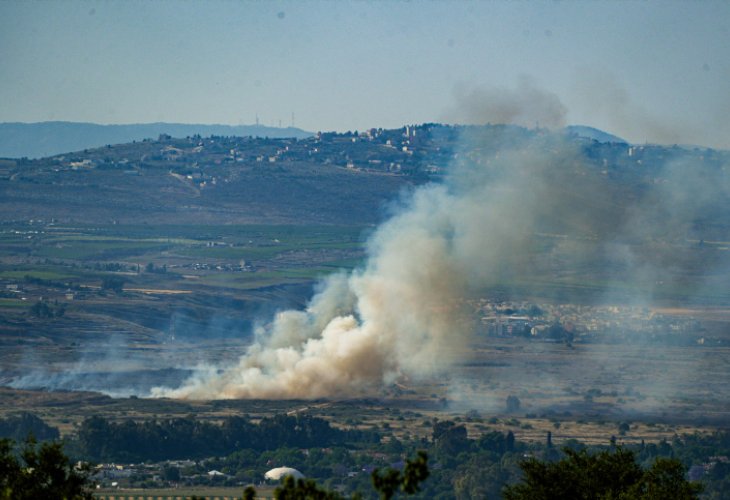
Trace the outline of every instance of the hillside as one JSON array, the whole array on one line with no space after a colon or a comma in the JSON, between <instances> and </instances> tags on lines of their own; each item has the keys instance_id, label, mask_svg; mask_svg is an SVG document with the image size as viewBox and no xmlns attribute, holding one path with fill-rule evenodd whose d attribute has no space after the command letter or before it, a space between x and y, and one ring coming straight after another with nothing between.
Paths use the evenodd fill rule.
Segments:
<instances>
[{"instance_id":1,"label":"hillside","mask_svg":"<svg viewBox=\"0 0 730 500\"><path fill-rule=\"evenodd\" d=\"M569 321L584 329L582 343L604 342L590 333L604 313L584 306L609 301L632 304L648 297L675 311L697 306L672 323L672 345L696 344L701 334L705 346L726 342L727 322L724 309L707 314L706 308L728 306L730 210L725 167L730 164L729 152L706 149L623 144L507 126L450 126L426 124L392 130L375 129L360 133L327 133L301 139L212 136L162 137L37 159L0 159L0 385L105 390L128 394L146 393L153 384L178 381L189 372L177 369L204 361L231 361L250 341L253 329L270 320L275 310L304 307L318 278L359 267L366 260L365 241L392 210L393 199L426 183L443 183L453 169L461 174L448 182L455 189L505 156L512 158L509 189L483 191L481 199L495 199L474 215L474 229L480 233L494 211L505 228L502 240L515 239L508 229L526 206L534 216L535 231L517 236L513 252L503 252L495 278L469 304L483 319L499 308L519 310L527 300L553 316L534 320L545 329L568 313L549 304L581 304ZM638 316L628 307L626 326L609 325L610 342L633 341L631 331L653 332L667 323L647 310ZM544 158L549 171L530 171L536 158ZM496 335L498 328L485 323L479 331ZM51 368L28 374L28 366ZM694 320L697 314L706 316L700 328ZM73 362L80 363L72 373L65 368ZM487 242L499 249L500 238Z\"/></svg>"},{"instance_id":2,"label":"hillside","mask_svg":"<svg viewBox=\"0 0 730 500\"><path fill-rule=\"evenodd\" d=\"M385 171L365 171L335 164L343 148L351 146L350 139L335 140L324 148L313 140L194 137L182 139L167 139L111 146L39 160L0 161L0 190L3 194L0 204L4 220L35 219L101 223L262 223L369 223L378 220L381 204L412 183L408 178ZM320 149L338 148L325 158L317 158Z\"/></svg>"},{"instance_id":3,"label":"hillside","mask_svg":"<svg viewBox=\"0 0 730 500\"><path fill-rule=\"evenodd\" d=\"M503 149L525 144L526 148L550 150L562 136L506 126L458 127L427 124L392 130L375 129L359 134L327 133L301 139L190 135L179 139L166 135L131 143L106 146L34 160L22 159L0 160L0 221L35 219L91 223L163 223L352 224L372 224L382 220L382 207L402 190L441 177L454 165L472 162L478 164ZM590 170L606 169L606 175L631 192L661 181L663 167L673 161L698 161L714 169L728 162L728 152L660 146L631 146L615 142L602 142L575 135L566 137Z\"/></svg>"}]
</instances>

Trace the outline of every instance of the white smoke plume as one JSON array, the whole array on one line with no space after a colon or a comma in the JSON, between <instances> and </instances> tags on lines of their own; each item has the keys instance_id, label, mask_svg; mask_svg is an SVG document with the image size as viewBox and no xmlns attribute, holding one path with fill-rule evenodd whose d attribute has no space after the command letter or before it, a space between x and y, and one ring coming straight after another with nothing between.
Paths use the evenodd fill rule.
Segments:
<instances>
[{"instance_id":1,"label":"white smoke plume","mask_svg":"<svg viewBox=\"0 0 730 500\"><path fill-rule=\"evenodd\" d=\"M371 392L402 374L416 375L430 373L445 364L449 346L462 341L465 333L453 319L458 304L448 302L465 286L466 274L455 253L453 233L459 223L453 217L458 200L443 186L433 186L416 192L406 210L382 226L369 242L370 258L365 268L350 275L338 274L327 279L305 311L288 311L279 313L271 325L259 333L257 341L235 367L195 379L179 390L159 391L155 395L195 398L273 398L341 396Z\"/></svg>"},{"instance_id":2,"label":"white smoke plume","mask_svg":"<svg viewBox=\"0 0 730 500\"><path fill-rule=\"evenodd\" d=\"M556 141L554 155L543 155L542 146L495 154L487 165L470 162L455 167L446 183L422 186L402 201L394 216L378 228L367 244L369 258L363 268L348 275L339 273L325 280L305 311L280 312L271 324L258 332L256 341L236 365L221 372L212 369L193 378L179 389L155 389L153 396L208 399L215 398L313 398L370 394L402 376L414 379L441 373L451 365L453 354L468 341L473 326L462 313L463 297L494 283L509 281L529 272L531 241L535 223L547 213L578 230L591 210L575 211L576 192L566 184L566 178L576 167L572 152ZM572 183L579 190L587 184L586 176Z\"/></svg>"},{"instance_id":3,"label":"white smoke plume","mask_svg":"<svg viewBox=\"0 0 730 500\"><path fill-rule=\"evenodd\" d=\"M256 341L233 367L200 371L179 389L155 388L152 396L199 399L352 397L373 394L403 376L413 381L445 373L467 345L474 330L463 300L496 285L514 285L539 275L551 280L582 275L587 282L623 279L626 289L645 289L649 301L658 276L668 284L672 273L680 277L692 265L699 276L704 261L682 260L691 251L685 243L699 214L730 191L723 170L671 165L655 174L660 181L645 183L643 191L628 187L578 150L579 146L556 134L505 129L503 142L493 136L499 128L483 128L490 141L510 145L487 151L477 129L466 129L465 146L444 183L423 185L401 200L392 217L377 229L367 243L368 260L363 267L349 274L340 273L327 278L304 311L284 311L257 332ZM694 182L685 182L685 177L694 175Z\"/></svg>"}]
</instances>

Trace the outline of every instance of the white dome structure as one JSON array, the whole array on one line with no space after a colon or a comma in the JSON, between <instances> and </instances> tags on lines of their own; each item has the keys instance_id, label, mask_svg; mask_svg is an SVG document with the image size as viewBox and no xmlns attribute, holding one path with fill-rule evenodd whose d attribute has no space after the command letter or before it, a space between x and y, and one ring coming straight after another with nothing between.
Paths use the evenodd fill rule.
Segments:
<instances>
[{"instance_id":1,"label":"white dome structure","mask_svg":"<svg viewBox=\"0 0 730 500\"><path fill-rule=\"evenodd\" d=\"M299 471L293 468L287 467L279 467L270 470L265 473L265 479L274 481L278 481L286 476L291 476L296 480L304 478L304 475Z\"/></svg>"}]
</instances>

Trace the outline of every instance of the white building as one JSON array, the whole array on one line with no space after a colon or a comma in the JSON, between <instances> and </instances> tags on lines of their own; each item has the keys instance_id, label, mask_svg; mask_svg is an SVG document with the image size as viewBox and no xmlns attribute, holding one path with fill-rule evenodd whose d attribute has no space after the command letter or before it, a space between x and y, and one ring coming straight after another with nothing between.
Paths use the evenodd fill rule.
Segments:
<instances>
[{"instance_id":1,"label":"white building","mask_svg":"<svg viewBox=\"0 0 730 500\"><path fill-rule=\"evenodd\" d=\"M293 468L287 467L280 467L269 470L265 474L265 479L273 481L277 481L281 480L284 476L291 476L295 479L303 479L304 475L299 471Z\"/></svg>"}]
</instances>

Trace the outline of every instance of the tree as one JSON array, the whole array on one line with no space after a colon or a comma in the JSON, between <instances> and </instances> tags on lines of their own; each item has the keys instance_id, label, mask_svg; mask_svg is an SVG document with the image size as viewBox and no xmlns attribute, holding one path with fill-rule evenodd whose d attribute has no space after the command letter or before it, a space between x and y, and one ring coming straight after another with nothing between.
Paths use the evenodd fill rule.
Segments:
<instances>
[{"instance_id":1,"label":"tree","mask_svg":"<svg viewBox=\"0 0 730 500\"><path fill-rule=\"evenodd\" d=\"M420 491L420 483L426 480L430 474L427 465L427 456L425 452L419 451L415 460L408 460L403 472L392 469L390 469L381 475L377 469L373 471L372 478L374 488L378 491L382 500L390 500L397 491L401 491L406 494L411 495Z\"/></svg>"},{"instance_id":2,"label":"tree","mask_svg":"<svg viewBox=\"0 0 730 500\"><path fill-rule=\"evenodd\" d=\"M476 445L478 449L491 452L500 456L504 454L507 449L507 436L498 431L492 431L483 434L477 441Z\"/></svg>"},{"instance_id":3,"label":"tree","mask_svg":"<svg viewBox=\"0 0 730 500\"><path fill-rule=\"evenodd\" d=\"M681 500L698 498L698 495L702 488L699 484L685 480L685 468L678 459L658 458L650 469L646 471L643 480L635 489L636 498L651 500L658 500L669 498Z\"/></svg>"},{"instance_id":4,"label":"tree","mask_svg":"<svg viewBox=\"0 0 730 500\"><path fill-rule=\"evenodd\" d=\"M505 442L506 440L506 450L509 451L513 451L515 447L515 437L513 432L512 431L508 431L508 433Z\"/></svg>"},{"instance_id":5,"label":"tree","mask_svg":"<svg viewBox=\"0 0 730 500\"><path fill-rule=\"evenodd\" d=\"M315 481L310 479L302 479L296 480L290 475L285 477L281 485L274 490L274 498L277 500L341 500L344 498L339 494L319 487Z\"/></svg>"},{"instance_id":6,"label":"tree","mask_svg":"<svg viewBox=\"0 0 730 500\"><path fill-rule=\"evenodd\" d=\"M557 462L543 462L533 458L523 462L520 466L524 474L522 483L505 487L504 496L505 500L594 499L659 500L661 499L688 500L697 499L701 488L698 484L688 482L684 477L684 467L677 459L659 459L647 470L643 470L636 461L633 453L620 447L614 449L591 455L585 450L577 451L567 448L563 450L567 457Z\"/></svg>"},{"instance_id":7,"label":"tree","mask_svg":"<svg viewBox=\"0 0 730 500\"><path fill-rule=\"evenodd\" d=\"M56 500L93 500L87 471L75 469L69 459L63 452L61 442L46 442L38 445L33 438L28 438L17 455L13 441L0 439L0 500L35 500L39 499Z\"/></svg>"},{"instance_id":8,"label":"tree","mask_svg":"<svg viewBox=\"0 0 730 500\"><path fill-rule=\"evenodd\" d=\"M518 397L513 395L509 395L506 400L506 411L509 413L514 413L520 410L521 402Z\"/></svg>"},{"instance_id":9,"label":"tree","mask_svg":"<svg viewBox=\"0 0 730 500\"><path fill-rule=\"evenodd\" d=\"M500 498L503 485L517 481L519 477L517 464L513 464L511 457L506 457L495 460L487 455L474 454L456 468L452 485L453 489L453 495L457 500L488 499Z\"/></svg>"},{"instance_id":10,"label":"tree","mask_svg":"<svg viewBox=\"0 0 730 500\"><path fill-rule=\"evenodd\" d=\"M435 422L433 428L432 437L435 449L441 455L456 455L461 452L466 451L470 448L471 443L468 438L466 428L462 425L457 425L451 421L443 421L439 422Z\"/></svg>"},{"instance_id":11,"label":"tree","mask_svg":"<svg viewBox=\"0 0 730 500\"><path fill-rule=\"evenodd\" d=\"M125 283L123 278L116 276L107 276L103 278L101 286L102 290L109 290L118 293L122 293L124 284Z\"/></svg>"},{"instance_id":12,"label":"tree","mask_svg":"<svg viewBox=\"0 0 730 500\"><path fill-rule=\"evenodd\" d=\"M627 422L621 422L618 426L619 434L623 436L627 434L626 433L630 431L630 424Z\"/></svg>"},{"instance_id":13,"label":"tree","mask_svg":"<svg viewBox=\"0 0 730 500\"><path fill-rule=\"evenodd\" d=\"M165 466L162 471L162 475L165 480L169 481L176 482L180 481L181 476L179 468L174 466Z\"/></svg>"},{"instance_id":14,"label":"tree","mask_svg":"<svg viewBox=\"0 0 730 500\"><path fill-rule=\"evenodd\" d=\"M53 311L50 306L43 301L39 299L30 309L30 313L34 316L40 318L48 318L53 317Z\"/></svg>"}]
</instances>

